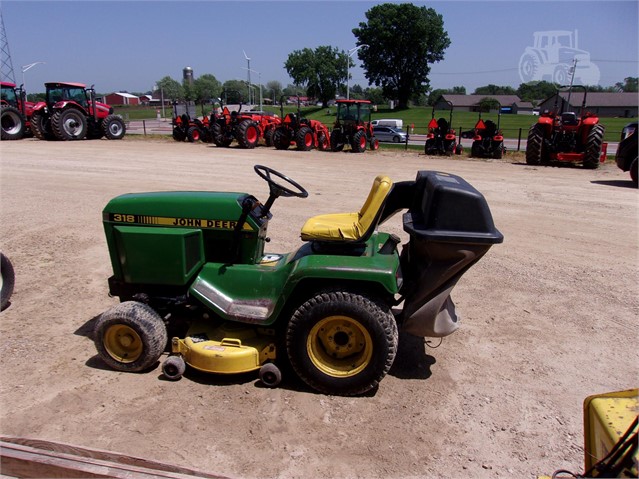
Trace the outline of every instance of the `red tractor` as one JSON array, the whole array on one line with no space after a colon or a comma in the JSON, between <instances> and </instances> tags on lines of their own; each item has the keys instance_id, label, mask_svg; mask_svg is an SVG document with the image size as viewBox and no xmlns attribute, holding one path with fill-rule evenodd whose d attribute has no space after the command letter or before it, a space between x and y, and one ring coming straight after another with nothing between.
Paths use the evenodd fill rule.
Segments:
<instances>
[{"instance_id":1,"label":"red tractor","mask_svg":"<svg viewBox=\"0 0 639 479\"><path fill-rule=\"evenodd\" d=\"M281 116L283 119L281 125L274 130L273 139L273 144L276 149L283 150L288 149L291 143L295 143L297 149L303 151L309 151L314 147L321 151L326 151L329 147L329 132L327 127L320 121L302 118L301 113L299 97L297 103L298 109L297 113L289 113L284 116L283 107L283 101L281 101Z\"/></svg>"},{"instance_id":2,"label":"red tractor","mask_svg":"<svg viewBox=\"0 0 639 479\"><path fill-rule=\"evenodd\" d=\"M105 138L117 140L123 138L127 129L121 116L113 114L113 108L105 103L96 102L94 86L87 88L83 83L49 82L45 83L46 91L46 101L37 103L34 107L31 122L31 128L35 136L40 139L79 140L86 138L93 139Z\"/></svg>"},{"instance_id":3,"label":"red tractor","mask_svg":"<svg viewBox=\"0 0 639 479\"><path fill-rule=\"evenodd\" d=\"M597 116L586 110L587 89L583 86L560 86L556 93L553 111L540 115L537 123L530 128L526 148L526 163L530 165L547 164L552 161L576 163L581 163L585 169L597 169L601 159L605 127L600 124ZM583 89L583 98L579 116L573 111L565 111L566 105L570 107L570 99L574 88ZM563 98L560 93L567 91L567 99Z\"/></svg>"},{"instance_id":4,"label":"red tractor","mask_svg":"<svg viewBox=\"0 0 639 479\"><path fill-rule=\"evenodd\" d=\"M18 140L30 134L30 121L32 114L34 103L26 101L26 93L21 85L18 89L14 83L6 82L0 82L1 90L1 116L0 120L1 126L1 140Z\"/></svg>"},{"instance_id":5,"label":"red tractor","mask_svg":"<svg viewBox=\"0 0 639 479\"><path fill-rule=\"evenodd\" d=\"M461 154L463 150L462 146L457 142L456 133L452 126L452 119L453 107L452 102L447 101L450 107L450 114L448 122L443 116L435 121L435 105L433 107L431 120L428 125L428 133L424 148L425 154L430 155L442 155L451 156L454 154Z\"/></svg>"},{"instance_id":6,"label":"red tractor","mask_svg":"<svg viewBox=\"0 0 639 479\"><path fill-rule=\"evenodd\" d=\"M504 143L504 138L500 126L500 113L498 116L497 124L491 120L482 121L481 112L479 118L475 126L473 141L471 148L471 157L480 158L490 158L501 159L505 150Z\"/></svg>"},{"instance_id":7,"label":"red tractor","mask_svg":"<svg viewBox=\"0 0 639 479\"><path fill-rule=\"evenodd\" d=\"M335 152L342 151L345 145L349 144L353 152L360 153L366 151L367 144L371 150L377 150L379 147L379 141L374 137L373 127L371 123L371 115L372 105L370 101L366 100L337 100L337 118L330 136L330 140L331 150Z\"/></svg>"},{"instance_id":8,"label":"red tractor","mask_svg":"<svg viewBox=\"0 0 639 479\"><path fill-rule=\"evenodd\" d=\"M228 100L229 94L234 93L240 106L236 111L230 111L228 106L224 105L221 113L211 114L210 129L213 143L217 146L228 147L235 139L241 148L246 148L250 149L254 148L258 145L260 138L264 138L267 146L271 146L272 131L279 124L280 118L260 112L241 112L242 102L241 96L238 92L230 91L224 93L225 100Z\"/></svg>"}]
</instances>

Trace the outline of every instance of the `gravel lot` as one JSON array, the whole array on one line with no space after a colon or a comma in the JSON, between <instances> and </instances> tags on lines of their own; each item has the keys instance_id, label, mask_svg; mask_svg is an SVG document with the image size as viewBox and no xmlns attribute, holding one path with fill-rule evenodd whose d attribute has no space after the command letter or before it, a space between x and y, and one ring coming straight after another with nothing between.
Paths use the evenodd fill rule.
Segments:
<instances>
[{"instance_id":1,"label":"gravel lot","mask_svg":"<svg viewBox=\"0 0 639 479\"><path fill-rule=\"evenodd\" d=\"M31 139L0 144L0 248L13 262L17 278L11 306L0 314L0 429L2 434L55 441L118 452L235 477L367 477L533 477L562 468L583 472L582 401L588 395L638 386L637 320L639 311L638 239L638 191L612 162L595 171L578 168L531 167L519 162L432 158L414 152L334 153L283 151L262 147L252 150L127 137L121 141L48 142ZM386 173L395 181L414 179L417 169L433 169L461 175L485 195L505 242L496 246L464 276L452 293L464 323L436 349L415 338L401 337L398 358L376 393L356 399L314 394L291 376L277 389L264 389L253 374L223 380L213 375L189 374L177 383L162 380L160 367L143 375L111 371L98 359L90 336L95 318L118 301L107 296L107 278L111 273L100 213L109 198L126 192L183 189L247 191L265 201L269 189L251 168L259 162L291 176L310 192L309 199L281 198L274 204L268 251L287 252L300 244L299 231L307 216L359 209L376 174ZM399 215L385 228L403 236Z\"/></svg>"}]
</instances>

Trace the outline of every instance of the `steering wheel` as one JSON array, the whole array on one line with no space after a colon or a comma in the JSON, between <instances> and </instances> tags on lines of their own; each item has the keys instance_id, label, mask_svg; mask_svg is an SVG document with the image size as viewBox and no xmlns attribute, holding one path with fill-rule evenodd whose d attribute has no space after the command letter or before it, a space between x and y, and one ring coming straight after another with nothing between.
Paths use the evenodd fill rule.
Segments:
<instances>
[{"instance_id":1,"label":"steering wheel","mask_svg":"<svg viewBox=\"0 0 639 479\"><path fill-rule=\"evenodd\" d=\"M279 172L263 165L255 165L254 170L258 175L268 183L271 196L277 197L281 196L288 197L297 197L304 198L308 197L308 193L306 189L293 180ZM275 176L279 178L295 188L294 190L287 186L284 186L273 179L271 175Z\"/></svg>"}]
</instances>

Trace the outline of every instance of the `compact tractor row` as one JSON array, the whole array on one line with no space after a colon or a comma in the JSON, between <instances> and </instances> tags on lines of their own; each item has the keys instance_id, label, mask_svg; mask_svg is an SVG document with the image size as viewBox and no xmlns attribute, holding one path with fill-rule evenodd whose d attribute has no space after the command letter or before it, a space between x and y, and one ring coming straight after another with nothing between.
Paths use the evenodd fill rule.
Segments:
<instances>
[{"instance_id":1,"label":"compact tractor row","mask_svg":"<svg viewBox=\"0 0 639 479\"><path fill-rule=\"evenodd\" d=\"M96 101L94 88L80 83L50 82L46 83L46 101L37 103L27 102L23 87L17 88L15 84L2 82L2 103L1 124L2 140L10 140L19 139L30 134L42 140L63 140L63 141L106 138L111 139L120 139L124 136L126 129L123 119L113 113L113 107Z\"/></svg>"},{"instance_id":2,"label":"compact tractor row","mask_svg":"<svg viewBox=\"0 0 639 479\"><path fill-rule=\"evenodd\" d=\"M186 113L174 113L173 123L173 136L176 141L202 141L211 142L220 147L229 147L234 140L240 148L254 149L262 139L267 147L273 146L279 150L284 150L294 145L297 150L306 151L316 148L321 151L342 151L347 144L353 152L363 153L367 148L378 150L379 144L374 135L371 123L371 102L366 100L337 100L337 117L332 132L320 121L303 118L298 99L298 112L284 115L282 105L280 117L263 112L241 111L241 101L237 110L232 111L225 104L221 111L201 120L193 119Z\"/></svg>"}]
</instances>

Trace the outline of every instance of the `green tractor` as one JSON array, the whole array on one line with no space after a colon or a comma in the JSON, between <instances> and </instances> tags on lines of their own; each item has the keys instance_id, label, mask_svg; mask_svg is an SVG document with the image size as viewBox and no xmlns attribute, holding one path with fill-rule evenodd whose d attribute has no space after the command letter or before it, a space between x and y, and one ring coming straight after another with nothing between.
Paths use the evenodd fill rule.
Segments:
<instances>
[{"instance_id":1,"label":"green tractor","mask_svg":"<svg viewBox=\"0 0 639 479\"><path fill-rule=\"evenodd\" d=\"M292 179L270 168L256 164L254 171L269 184L269 197L264 204L248 193L216 192L165 192L125 194L112 199L103 210L103 222L114 275L108 279L110 293L122 302L103 313L95 323L94 340L99 356L108 366L120 371L142 372L154 366L167 349L171 351L161 367L165 378L176 380L184 374L187 366L204 372L230 374L258 371L262 383L273 388L282 380L281 365L288 364L309 387L325 394L358 395L375 388L391 367L397 350L399 329L423 337L443 337L455 331L459 323L449 294L461 276L493 246L504 238L495 227L485 198L461 177L434 171L419 171L415 180L394 183L387 177L378 175L362 208L358 212L312 216L301 229L302 246L289 253L264 253L272 203L279 197L308 197L307 191ZM403 227L411 239L400 250L398 236L377 230L379 225L403 210Z\"/></svg>"}]
</instances>

